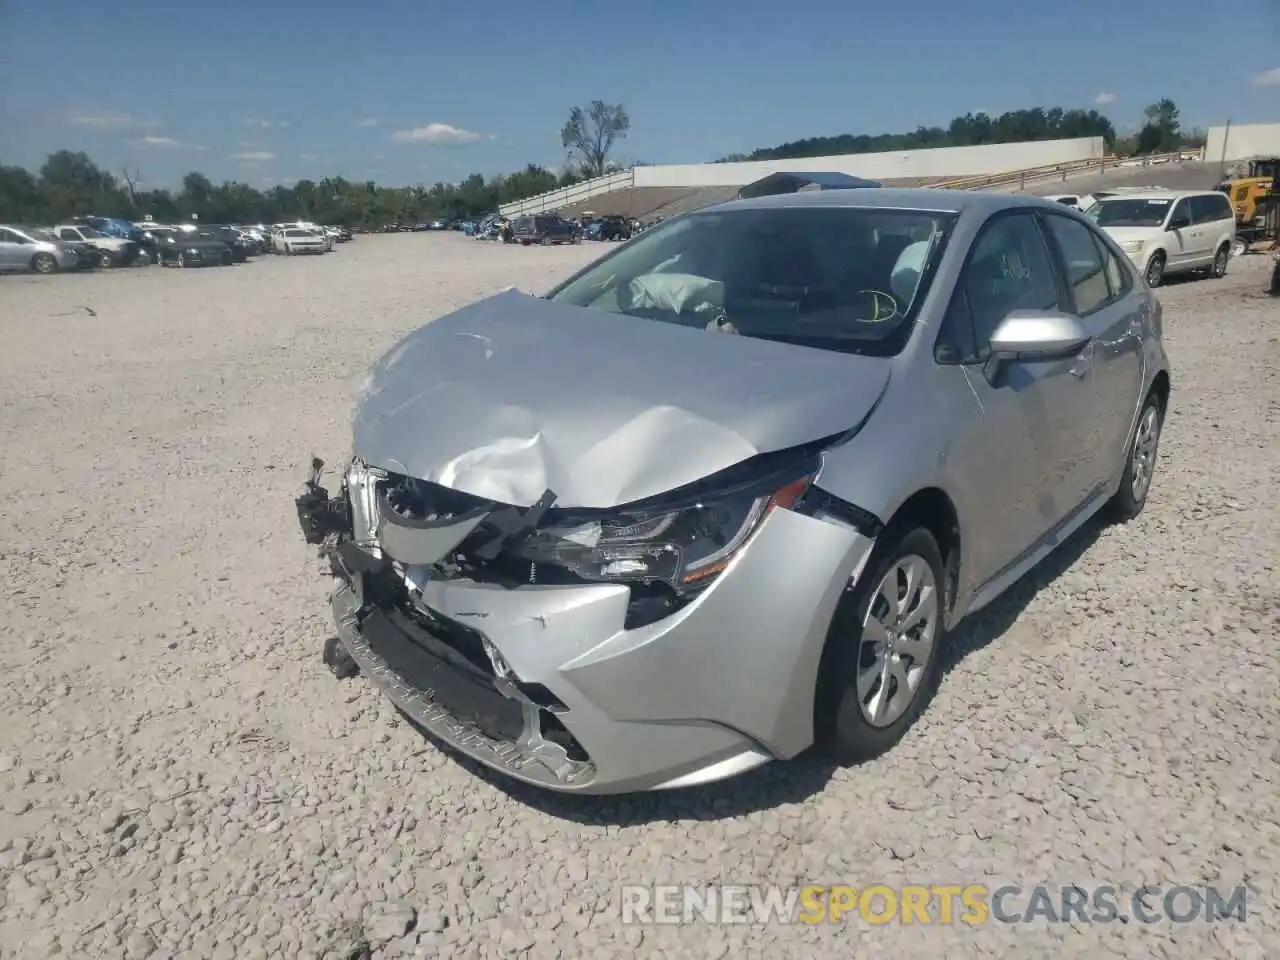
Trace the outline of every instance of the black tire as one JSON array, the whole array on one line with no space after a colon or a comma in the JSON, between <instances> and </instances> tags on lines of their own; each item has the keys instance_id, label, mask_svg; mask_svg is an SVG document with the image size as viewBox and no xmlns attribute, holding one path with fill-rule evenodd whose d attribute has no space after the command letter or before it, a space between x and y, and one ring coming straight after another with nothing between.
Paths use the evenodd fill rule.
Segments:
<instances>
[{"instance_id":1,"label":"black tire","mask_svg":"<svg viewBox=\"0 0 1280 960\"><path fill-rule=\"evenodd\" d=\"M185 254L180 252L177 256L176 266L180 268L187 268L187 262L185 256Z\"/></svg>"},{"instance_id":2,"label":"black tire","mask_svg":"<svg viewBox=\"0 0 1280 960\"><path fill-rule=\"evenodd\" d=\"M96 260L97 266L103 269L109 269L113 267L116 262L114 258L109 252L103 251L98 254Z\"/></svg>"},{"instance_id":3,"label":"black tire","mask_svg":"<svg viewBox=\"0 0 1280 960\"><path fill-rule=\"evenodd\" d=\"M1215 254L1214 260L1209 272L1209 276L1214 279L1225 277L1228 268L1228 264L1230 257L1230 244L1224 243L1219 248Z\"/></svg>"},{"instance_id":4,"label":"black tire","mask_svg":"<svg viewBox=\"0 0 1280 960\"><path fill-rule=\"evenodd\" d=\"M1158 252L1153 255L1148 264L1145 273L1145 278L1149 287L1154 288L1158 287L1162 284L1163 280L1166 263L1165 253Z\"/></svg>"},{"instance_id":5,"label":"black tire","mask_svg":"<svg viewBox=\"0 0 1280 960\"><path fill-rule=\"evenodd\" d=\"M38 253L33 256L30 266L33 271L40 274L50 274L56 272L58 268L56 260L53 256L47 253Z\"/></svg>"},{"instance_id":6,"label":"black tire","mask_svg":"<svg viewBox=\"0 0 1280 960\"><path fill-rule=\"evenodd\" d=\"M891 528L884 532L857 586L846 592L832 620L822 658L815 701L815 740L822 751L843 764L862 762L880 755L892 748L915 722L931 700L940 675L942 647L945 641L945 572L941 553L933 535L922 527L898 530ZM918 558L927 565L933 581L932 602L933 638L923 665L912 661L909 670L919 669L910 699L892 722L874 725L864 713L864 704L885 684L890 684L890 705L901 687L882 672L878 683L861 696L858 689L860 673L866 675L867 655L873 650L865 641L863 625L874 605L883 603L877 592L881 583L899 563L909 558Z\"/></svg>"},{"instance_id":7,"label":"black tire","mask_svg":"<svg viewBox=\"0 0 1280 960\"><path fill-rule=\"evenodd\" d=\"M1165 410L1158 394L1153 391L1146 398L1125 453L1125 463L1119 488L1108 504L1110 519L1116 523L1125 523L1137 517L1143 510L1148 498L1154 470L1158 461L1158 448L1165 416ZM1138 458L1134 454L1141 443L1148 448L1144 458L1146 475L1142 483L1136 484L1135 479L1138 475ZM1154 439L1147 443L1144 439L1144 426L1154 417Z\"/></svg>"}]
</instances>

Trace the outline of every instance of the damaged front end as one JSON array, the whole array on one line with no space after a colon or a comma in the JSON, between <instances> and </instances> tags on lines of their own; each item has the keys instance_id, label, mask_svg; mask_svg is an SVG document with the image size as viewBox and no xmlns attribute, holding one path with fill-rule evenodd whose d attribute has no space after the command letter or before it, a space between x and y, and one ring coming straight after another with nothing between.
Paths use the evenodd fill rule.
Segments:
<instances>
[{"instance_id":1,"label":"damaged front end","mask_svg":"<svg viewBox=\"0 0 1280 960\"><path fill-rule=\"evenodd\" d=\"M535 781L551 778L567 787L590 777L593 766L557 717L565 706L537 684L521 684L497 650L477 631L422 604L424 581L449 575L450 561L464 542L475 559L495 556L503 540L533 526L555 498L551 493L528 510L482 503L465 495L450 496L432 512L421 511L414 487L420 482L365 467L358 459L351 464L335 497L320 484L321 461L315 460L303 493L294 501L306 542L319 546L334 578L333 610L340 636L325 646L324 660L340 679L363 671L419 726L487 764L518 774L535 764L546 774L526 777Z\"/></svg>"}]
</instances>

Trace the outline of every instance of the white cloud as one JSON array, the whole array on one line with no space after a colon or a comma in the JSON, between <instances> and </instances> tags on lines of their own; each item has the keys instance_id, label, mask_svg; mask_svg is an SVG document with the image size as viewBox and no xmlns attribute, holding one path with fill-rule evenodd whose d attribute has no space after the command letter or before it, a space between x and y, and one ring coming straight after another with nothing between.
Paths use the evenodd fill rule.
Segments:
<instances>
[{"instance_id":1,"label":"white cloud","mask_svg":"<svg viewBox=\"0 0 1280 960\"><path fill-rule=\"evenodd\" d=\"M406 143L417 142L443 146L471 144L484 138L482 134L456 127L443 123L431 123L425 126L395 131L390 139L397 142Z\"/></svg>"},{"instance_id":2,"label":"white cloud","mask_svg":"<svg viewBox=\"0 0 1280 960\"><path fill-rule=\"evenodd\" d=\"M85 127L101 131L117 131L143 129L156 126L156 121L141 119L128 114L107 110L84 110L73 108L67 112L66 121L72 125Z\"/></svg>"},{"instance_id":3,"label":"white cloud","mask_svg":"<svg viewBox=\"0 0 1280 960\"><path fill-rule=\"evenodd\" d=\"M268 151L246 151L232 154L232 158L241 162L248 163L258 163L270 161L276 158L276 154Z\"/></svg>"},{"instance_id":4,"label":"white cloud","mask_svg":"<svg viewBox=\"0 0 1280 960\"><path fill-rule=\"evenodd\" d=\"M1099 93L1095 99L1094 103L1097 105L1107 105L1115 103L1116 99L1116 95L1110 92L1103 91Z\"/></svg>"},{"instance_id":5,"label":"white cloud","mask_svg":"<svg viewBox=\"0 0 1280 960\"><path fill-rule=\"evenodd\" d=\"M263 119L246 118L244 122L246 126L254 127L265 130L279 128L285 128L290 126L289 121L275 121Z\"/></svg>"},{"instance_id":6,"label":"white cloud","mask_svg":"<svg viewBox=\"0 0 1280 960\"><path fill-rule=\"evenodd\" d=\"M202 151L207 149L203 146L184 142L168 136L150 135L128 141L133 147L148 149L166 149Z\"/></svg>"},{"instance_id":7,"label":"white cloud","mask_svg":"<svg viewBox=\"0 0 1280 960\"><path fill-rule=\"evenodd\" d=\"M1269 87L1280 86L1280 67L1268 70L1256 74L1251 78L1253 85L1260 87Z\"/></svg>"},{"instance_id":8,"label":"white cloud","mask_svg":"<svg viewBox=\"0 0 1280 960\"><path fill-rule=\"evenodd\" d=\"M370 118L365 118L358 121L357 126L365 128L372 128L378 126L379 122L377 118L369 117Z\"/></svg>"}]
</instances>

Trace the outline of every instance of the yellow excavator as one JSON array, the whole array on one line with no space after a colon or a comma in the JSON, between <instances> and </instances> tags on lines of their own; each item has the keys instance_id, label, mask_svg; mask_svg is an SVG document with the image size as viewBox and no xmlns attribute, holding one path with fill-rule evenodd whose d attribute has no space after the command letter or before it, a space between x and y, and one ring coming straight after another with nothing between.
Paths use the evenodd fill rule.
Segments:
<instances>
[{"instance_id":1,"label":"yellow excavator","mask_svg":"<svg viewBox=\"0 0 1280 960\"><path fill-rule=\"evenodd\" d=\"M1247 175L1225 180L1216 188L1228 196L1235 211L1237 223L1237 240L1233 254L1246 253L1253 245L1268 242L1275 244L1280 233L1280 158L1253 158L1248 164Z\"/></svg>"}]
</instances>

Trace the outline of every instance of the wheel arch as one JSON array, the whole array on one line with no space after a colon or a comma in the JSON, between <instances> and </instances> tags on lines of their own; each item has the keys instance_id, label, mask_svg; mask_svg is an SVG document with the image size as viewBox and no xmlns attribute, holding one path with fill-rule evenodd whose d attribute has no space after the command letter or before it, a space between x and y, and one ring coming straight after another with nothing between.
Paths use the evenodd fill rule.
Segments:
<instances>
[{"instance_id":1,"label":"wheel arch","mask_svg":"<svg viewBox=\"0 0 1280 960\"><path fill-rule=\"evenodd\" d=\"M1162 415L1167 413L1171 387L1171 380L1168 371L1162 369L1154 376L1148 395L1154 394L1160 399Z\"/></svg>"},{"instance_id":2,"label":"wheel arch","mask_svg":"<svg viewBox=\"0 0 1280 960\"><path fill-rule=\"evenodd\" d=\"M896 539L918 526L926 529L937 543L943 560L945 579L944 609L949 619L956 601L963 550L962 533L957 509L949 495L941 487L929 486L916 491L900 505L886 522L880 539Z\"/></svg>"},{"instance_id":3,"label":"wheel arch","mask_svg":"<svg viewBox=\"0 0 1280 960\"><path fill-rule=\"evenodd\" d=\"M860 574L860 580L870 575L880 556L913 530L921 528L929 532L937 544L942 558L944 582L943 611L945 630L950 628L959 588L963 543L958 511L952 498L939 486L929 485L918 489L904 500L880 526L871 555ZM839 689L834 684L838 652L835 646L845 637L853 611L857 590L846 589L832 614L815 677L812 716L814 743L821 743L830 736L834 719L834 701Z\"/></svg>"}]
</instances>

